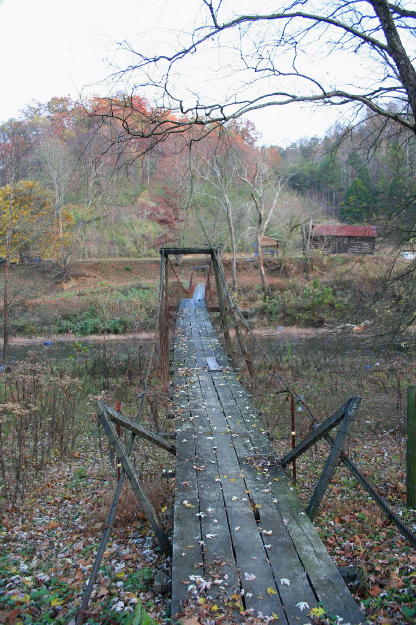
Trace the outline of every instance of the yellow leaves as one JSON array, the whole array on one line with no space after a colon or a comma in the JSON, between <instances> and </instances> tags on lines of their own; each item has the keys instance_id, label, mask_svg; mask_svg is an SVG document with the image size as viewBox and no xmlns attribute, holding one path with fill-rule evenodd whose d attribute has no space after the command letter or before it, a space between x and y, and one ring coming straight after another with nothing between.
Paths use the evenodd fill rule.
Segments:
<instances>
[{"instance_id":1,"label":"yellow leaves","mask_svg":"<svg viewBox=\"0 0 416 625\"><path fill-rule=\"evenodd\" d=\"M51 606L54 607L63 605L64 601L58 598L54 598L50 603Z\"/></svg>"},{"instance_id":2,"label":"yellow leaves","mask_svg":"<svg viewBox=\"0 0 416 625\"><path fill-rule=\"evenodd\" d=\"M267 589L267 593L272 596L272 595L276 595L278 594L276 590L272 587L268 587Z\"/></svg>"},{"instance_id":3,"label":"yellow leaves","mask_svg":"<svg viewBox=\"0 0 416 625\"><path fill-rule=\"evenodd\" d=\"M51 218L53 211L50 193L34 181L22 180L14 184L0 187L0 254L10 259L13 254L29 255L33 249L37 254L43 249L44 241L48 239L48 233L51 227Z\"/></svg>"},{"instance_id":4,"label":"yellow leaves","mask_svg":"<svg viewBox=\"0 0 416 625\"><path fill-rule=\"evenodd\" d=\"M324 608L320 606L318 606L313 608L312 608L309 613L310 615L311 616L320 618L321 617L325 616L326 612Z\"/></svg>"},{"instance_id":5,"label":"yellow leaves","mask_svg":"<svg viewBox=\"0 0 416 625\"><path fill-rule=\"evenodd\" d=\"M29 594L19 595L21 594L15 594L11 596L11 598L12 600L18 603L28 603L30 602L30 598Z\"/></svg>"}]
</instances>

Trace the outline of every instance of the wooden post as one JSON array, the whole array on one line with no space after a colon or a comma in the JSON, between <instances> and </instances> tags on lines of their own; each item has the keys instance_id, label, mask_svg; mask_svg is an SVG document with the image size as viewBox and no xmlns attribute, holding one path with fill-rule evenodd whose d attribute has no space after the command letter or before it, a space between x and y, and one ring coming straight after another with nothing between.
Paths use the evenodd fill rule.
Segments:
<instances>
[{"instance_id":1,"label":"wooden post","mask_svg":"<svg viewBox=\"0 0 416 625\"><path fill-rule=\"evenodd\" d=\"M121 402L116 400L115 405L115 410L119 413L121 413ZM119 480L121 475L121 469L119 465L119 463L117 463L117 480ZM120 437L121 435L121 427L118 423L116 426L116 431L118 436Z\"/></svg>"},{"instance_id":2,"label":"wooden post","mask_svg":"<svg viewBox=\"0 0 416 625\"><path fill-rule=\"evenodd\" d=\"M295 411L295 402L294 397L291 393L290 397L291 413L291 443L292 451L296 446ZM296 459L294 459L292 463L292 475L293 483L296 484L297 475L296 474Z\"/></svg>"},{"instance_id":3,"label":"wooden post","mask_svg":"<svg viewBox=\"0 0 416 625\"><path fill-rule=\"evenodd\" d=\"M339 463L349 429L350 423L357 409L361 402L361 398L354 398L349 404L346 414L340 425L339 429L331 450L324 467L320 478L318 482L306 511L312 522L315 517L317 511L324 496L330 481Z\"/></svg>"},{"instance_id":4,"label":"wooden post","mask_svg":"<svg viewBox=\"0 0 416 625\"><path fill-rule=\"evenodd\" d=\"M105 412L109 417L111 421L115 422L117 426L121 426L129 430L133 433L151 442L174 455L176 454L175 445L167 442L160 437L160 435L156 434L141 424L133 421L127 417L119 413L110 406L101 401L97 401L101 411Z\"/></svg>"},{"instance_id":5,"label":"wooden post","mask_svg":"<svg viewBox=\"0 0 416 625\"><path fill-rule=\"evenodd\" d=\"M207 303L208 303L210 298L211 292L211 275L212 261L210 260L208 267L206 276L205 291L205 298Z\"/></svg>"},{"instance_id":6,"label":"wooden post","mask_svg":"<svg viewBox=\"0 0 416 625\"><path fill-rule=\"evenodd\" d=\"M416 535L410 529L390 507L384 498L378 493L376 489L365 477L346 453L342 453L340 460L349 470L366 491L374 500L380 508L385 514L388 519L394 523L404 537L416 548ZM323 435L329 444L333 444L334 440L328 432Z\"/></svg>"},{"instance_id":7,"label":"wooden post","mask_svg":"<svg viewBox=\"0 0 416 625\"><path fill-rule=\"evenodd\" d=\"M245 341L238 323L238 319L235 310L235 304L224 283L224 276L220 269L220 267L217 255L214 253L212 257L220 305L221 309L220 294L221 293L222 304L225 311L226 309L226 294L231 308L231 314L234 320L234 327L237 340L247 366L251 378L254 377L254 370L253 363L250 357L249 357ZM231 339L229 339L231 345L233 365L237 366L234 358L234 351L232 348ZM227 331L228 337L229 337L228 329ZM227 337L226 340L226 345L227 343Z\"/></svg>"},{"instance_id":8,"label":"wooden post","mask_svg":"<svg viewBox=\"0 0 416 625\"><path fill-rule=\"evenodd\" d=\"M192 271L190 278L188 288L189 296L192 297L193 291L193 280L194 276Z\"/></svg>"},{"instance_id":9,"label":"wooden post","mask_svg":"<svg viewBox=\"0 0 416 625\"><path fill-rule=\"evenodd\" d=\"M407 390L407 443L406 466L406 478L407 500L407 507L416 508L416 386L410 386Z\"/></svg>"},{"instance_id":10,"label":"wooden post","mask_svg":"<svg viewBox=\"0 0 416 625\"><path fill-rule=\"evenodd\" d=\"M163 386L167 387L168 383L169 353L169 321L168 317L169 313L168 306L168 255L161 252L160 269L160 289L159 312L159 335L160 357L160 364L161 378Z\"/></svg>"},{"instance_id":11,"label":"wooden post","mask_svg":"<svg viewBox=\"0 0 416 625\"><path fill-rule=\"evenodd\" d=\"M232 362L233 366L235 366L234 352L228 326L226 314L226 310L220 274L218 261L216 255L213 253L211 256L214 272L216 284L218 300L220 311L220 317L222 329L224 337L227 354Z\"/></svg>"},{"instance_id":12,"label":"wooden post","mask_svg":"<svg viewBox=\"0 0 416 625\"><path fill-rule=\"evenodd\" d=\"M244 357L250 377L253 378L255 374L252 359L249 357L245 341L239 326L235 324L235 331L238 343L239 343L240 349Z\"/></svg>"},{"instance_id":13,"label":"wooden post","mask_svg":"<svg viewBox=\"0 0 416 625\"><path fill-rule=\"evenodd\" d=\"M171 545L168 538L163 530L157 515L152 504L143 489L138 479L132 464L119 438L113 425L104 410L100 407L99 417L106 433L118 459L122 466L124 472L130 482L133 491L158 539L160 545L165 554L171 555L172 551Z\"/></svg>"}]
</instances>

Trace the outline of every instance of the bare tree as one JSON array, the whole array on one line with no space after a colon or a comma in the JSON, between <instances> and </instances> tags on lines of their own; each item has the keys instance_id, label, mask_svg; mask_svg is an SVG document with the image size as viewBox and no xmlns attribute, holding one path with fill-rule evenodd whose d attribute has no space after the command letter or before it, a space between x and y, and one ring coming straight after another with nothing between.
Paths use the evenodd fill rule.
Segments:
<instances>
[{"instance_id":1,"label":"bare tree","mask_svg":"<svg viewBox=\"0 0 416 625\"><path fill-rule=\"evenodd\" d=\"M258 252L258 264L260 277L262 288L264 294L269 294L269 287L264 267L264 260L262 246L262 241L270 222L277 208L281 194L285 186L287 178L276 176L272 171L270 166L267 161L267 154L265 149L260 149L257 154L257 159L251 177L246 167L243 174L239 174L239 178L250 188L250 194L256 215L256 244Z\"/></svg>"},{"instance_id":2,"label":"bare tree","mask_svg":"<svg viewBox=\"0 0 416 625\"><path fill-rule=\"evenodd\" d=\"M181 45L160 52L160 41L156 56L148 55L128 44L123 45L129 56L129 64L115 76L133 84L136 92L158 97L157 106L148 117L148 123L140 128L133 125L134 98L124 98L124 107L107 108L105 115L120 118L125 134L162 140L167 134L186 131L196 124L211 127L259 109L293 103L314 103L340 105L355 103L416 133L416 71L412 63L416 32L416 11L411 9L409 0L402 0L396 4L387 0L329 0L321 4L310 0L282 0L277 10L252 13L238 13L230 0L202 0L193 33L182 33ZM201 66L209 73L209 81L199 80ZM336 67L331 67L333 57L337 60ZM358 75L358 66L364 70ZM213 54L221 48L221 54Z\"/></svg>"},{"instance_id":3,"label":"bare tree","mask_svg":"<svg viewBox=\"0 0 416 625\"><path fill-rule=\"evenodd\" d=\"M200 156L191 163L191 168L201 181L206 184L205 194L218 203L218 209L223 211L226 220L232 255L232 288L235 292L237 288L237 247L235 227L235 211L238 209L232 196L234 184L238 179L238 170L240 163L234 151L230 150L228 154L220 156L212 155L208 158Z\"/></svg>"}]
</instances>

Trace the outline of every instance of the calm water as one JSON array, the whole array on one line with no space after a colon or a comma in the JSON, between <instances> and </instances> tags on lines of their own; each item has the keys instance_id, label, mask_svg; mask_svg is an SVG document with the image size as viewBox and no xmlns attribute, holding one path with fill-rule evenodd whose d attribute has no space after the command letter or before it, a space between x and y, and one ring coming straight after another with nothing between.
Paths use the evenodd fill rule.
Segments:
<instances>
[{"instance_id":1,"label":"calm water","mask_svg":"<svg viewBox=\"0 0 416 625\"><path fill-rule=\"evenodd\" d=\"M300 357L305 356L312 358L314 354L331 362L349 354L367 362L370 366L376 361L396 355L404 355L416 362L416 337L393 338L389 337L367 337L355 335L329 334L322 335L307 338L268 336L257 337L258 342L278 361L283 362L287 361L294 356ZM122 336L116 340L89 341L87 337L80 337L77 341L71 342L57 340L49 344L37 343L28 345L16 344L10 344L9 359L10 364L32 359L45 361L50 360L85 360L97 353L104 351L111 354L142 349L146 355L150 350L153 343L152 339L142 339Z\"/></svg>"},{"instance_id":2,"label":"calm water","mask_svg":"<svg viewBox=\"0 0 416 625\"><path fill-rule=\"evenodd\" d=\"M399 338L390 336L376 337L342 334L322 334L318 336L305 338L292 338L262 337L259 341L263 347L279 361L287 361L293 356L306 356L311 357L315 354L321 358L327 359L329 363L345 356L354 357L360 360L367 361L369 366L373 366L378 361L382 359L405 355L413 361L416 360L416 337L403 337Z\"/></svg>"},{"instance_id":3,"label":"calm water","mask_svg":"<svg viewBox=\"0 0 416 625\"><path fill-rule=\"evenodd\" d=\"M53 360L85 360L97 353L104 351L109 354L119 353L121 352L126 353L135 350L142 349L146 355L150 350L153 343L151 339L139 339L128 337L113 340L89 341L87 337L81 337L76 341L72 342L58 341L54 341L50 344L37 343L28 345L14 344L10 344L8 361L12 365L17 362L33 359L44 361Z\"/></svg>"}]
</instances>

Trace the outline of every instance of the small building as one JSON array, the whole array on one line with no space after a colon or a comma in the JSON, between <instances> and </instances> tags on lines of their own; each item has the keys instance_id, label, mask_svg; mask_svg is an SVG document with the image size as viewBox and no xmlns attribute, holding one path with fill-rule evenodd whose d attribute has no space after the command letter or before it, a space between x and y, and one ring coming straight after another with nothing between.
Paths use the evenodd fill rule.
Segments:
<instances>
[{"instance_id":1,"label":"small building","mask_svg":"<svg viewBox=\"0 0 416 625\"><path fill-rule=\"evenodd\" d=\"M339 224L332 224L330 225L313 225L311 233L311 247L315 249L319 249L327 253L367 254L373 254L375 250L375 242L378 235L376 226L372 226L358 225L358 226Z\"/></svg>"},{"instance_id":2,"label":"small building","mask_svg":"<svg viewBox=\"0 0 416 625\"><path fill-rule=\"evenodd\" d=\"M263 255L268 255L277 256L278 253L279 243L278 239L266 235L262 237L260 244ZM259 256L257 243L253 243L255 256Z\"/></svg>"}]
</instances>

